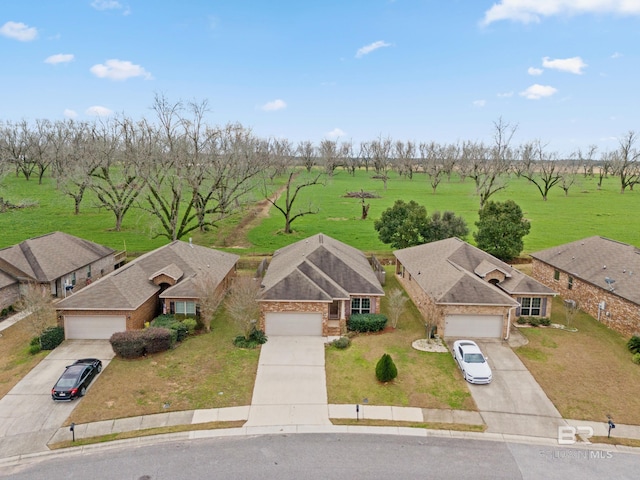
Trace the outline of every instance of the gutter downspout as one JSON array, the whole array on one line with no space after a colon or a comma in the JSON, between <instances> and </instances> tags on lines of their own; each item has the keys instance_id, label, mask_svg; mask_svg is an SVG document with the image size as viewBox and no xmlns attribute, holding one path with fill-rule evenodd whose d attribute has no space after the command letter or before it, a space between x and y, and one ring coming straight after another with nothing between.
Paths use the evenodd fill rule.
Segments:
<instances>
[{"instance_id":1,"label":"gutter downspout","mask_svg":"<svg viewBox=\"0 0 640 480\"><path fill-rule=\"evenodd\" d=\"M508 328L506 336L503 340L508 341L510 335L511 321L512 311L513 309L517 309L520 305L518 303L518 306L510 307L508 313Z\"/></svg>"}]
</instances>

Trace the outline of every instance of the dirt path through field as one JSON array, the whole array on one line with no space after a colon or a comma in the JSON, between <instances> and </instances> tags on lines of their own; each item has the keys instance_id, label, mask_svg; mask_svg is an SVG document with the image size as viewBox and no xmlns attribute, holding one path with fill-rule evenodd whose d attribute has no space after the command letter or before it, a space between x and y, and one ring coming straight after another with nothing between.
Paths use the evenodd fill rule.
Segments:
<instances>
[{"instance_id":1,"label":"dirt path through field","mask_svg":"<svg viewBox=\"0 0 640 480\"><path fill-rule=\"evenodd\" d=\"M233 248L249 248L252 246L246 237L248 231L259 223L263 219L267 217L271 206L270 200L264 199L263 199L254 206L232 231L227 238L227 243L233 245ZM270 197L271 201L275 202L286 189L286 185L284 185Z\"/></svg>"}]
</instances>

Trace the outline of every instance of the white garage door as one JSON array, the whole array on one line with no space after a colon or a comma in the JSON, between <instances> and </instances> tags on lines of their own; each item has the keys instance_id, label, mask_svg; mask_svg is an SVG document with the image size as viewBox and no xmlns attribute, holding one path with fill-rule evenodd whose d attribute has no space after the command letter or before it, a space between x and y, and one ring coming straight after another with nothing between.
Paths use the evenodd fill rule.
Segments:
<instances>
[{"instance_id":1,"label":"white garage door","mask_svg":"<svg viewBox=\"0 0 640 480\"><path fill-rule=\"evenodd\" d=\"M267 336L322 336L322 313L267 313L265 319L265 327Z\"/></svg>"},{"instance_id":2,"label":"white garage door","mask_svg":"<svg viewBox=\"0 0 640 480\"><path fill-rule=\"evenodd\" d=\"M501 338L502 334L503 316L479 315L448 315L445 319L445 329L444 336L449 337L486 338Z\"/></svg>"},{"instance_id":3,"label":"white garage door","mask_svg":"<svg viewBox=\"0 0 640 480\"><path fill-rule=\"evenodd\" d=\"M109 339L114 332L126 331L126 318L123 316L65 316L64 320L65 336L68 339Z\"/></svg>"}]
</instances>

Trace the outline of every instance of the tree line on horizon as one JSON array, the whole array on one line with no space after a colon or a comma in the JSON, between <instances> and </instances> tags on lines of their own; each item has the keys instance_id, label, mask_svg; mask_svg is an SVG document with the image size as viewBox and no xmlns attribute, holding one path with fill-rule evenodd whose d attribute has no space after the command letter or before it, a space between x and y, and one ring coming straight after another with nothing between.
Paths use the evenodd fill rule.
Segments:
<instances>
[{"instance_id":1,"label":"tree line on horizon","mask_svg":"<svg viewBox=\"0 0 640 480\"><path fill-rule=\"evenodd\" d=\"M121 114L92 122L37 120L33 125L26 122L0 122L0 180L12 171L28 180L36 176L40 184L48 171L58 189L73 200L74 212L78 215L86 192L92 191L100 205L114 215L115 230L120 230L125 215L133 208L143 209L158 221L157 235L176 240L197 229L205 231L260 197L267 199L285 219L285 233L291 233L291 222L305 215L317 213L318 207L311 204L300 207L298 195L303 189L322 184L340 168L352 175L363 169L387 186L392 173L410 180L417 174L425 176L434 195L442 181L456 175L460 181L473 180L481 209L496 192L505 189L510 175L525 178L539 190L542 199L546 201L550 190L558 185L567 194L579 175L596 178L599 188L607 176L618 177L622 194L640 182L640 156L637 133L630 131L619 139L619 146L615 151L598 153L596 146L574 152L569 158L561 158L538 140L515 146L511 142L518 127L500 119L493 123L493 143L466 141L449 144L395 140L382 136L356 145L349 141L325 139L316 144L310 141L291 142L282 138L260 138L242 124L210 125L205 122L208 102L172 102L162 95L156 95L152 108L154 119L133 119ZM0 196L0 212L11 205ZM283 188L280 196L272 196L276 188Z\"/></svg>"}]
</instances>

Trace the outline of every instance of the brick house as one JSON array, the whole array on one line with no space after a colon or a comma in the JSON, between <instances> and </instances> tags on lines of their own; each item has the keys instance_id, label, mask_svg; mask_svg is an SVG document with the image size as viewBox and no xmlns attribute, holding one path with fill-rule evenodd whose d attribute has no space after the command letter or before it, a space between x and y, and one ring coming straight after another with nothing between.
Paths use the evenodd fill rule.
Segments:
<instances>
[{"instance_id":1,"label":"brick house","mask_svg":"<svg viewBox=\"0 0 640 480\"><path fill-rule=\"evenodd\" d=\"M184 242L175 241L137 258L80 291L59 302L56 306L59 324L65 327L65 338L108 339L114 332L143 328L144 324L162 313L173 313L196 317L199 313L198 302L201 283L215 290L226 291L234 274L239 256Z\"/></svg>"},{"instance_id":2,"label":"brick house","mask_svg":"<svg viewBox=\"0 0 640 480\"><path fill-rule=\"evenodd\" d=\"M48 234L26 240L16 245L0 249L0 308L5 308L19 301L22 286L29 284L40 284L55 297L63 298L71 292L79 290L98 278L113 271L117 262L115 250L62 232L53 232Z\"/></svg>"},{"instance_id":3,"label":"brick house","mask_svg":"<svg viewBox=\"0 0 640 480\"><path fill-rule=\"evenodd\" d=\"M594 236L530 254L532 258L532 276L556 291L565 299L577 301L577 307L625 336L631 336L640 332L640 251L637 247L599 236Z\"/></svg>"},{"instance_id":4,"label":"brick house","mask_svg":"<svg viewBox=\"0 0 640 480\"><path fill-rule=\"evenodd\" d=\"M384 293L382 286L365 255L358 250L323 234L318 234L283 248L275 252L262 280L260 298L261 314L257 325L269 335L302 335L335 336L344 333L348 317L353 313L380 313L380 300Z\"/></svg>"},{"instance_id":5,"label":"brick house","mask_svg":"<svg viewBox=\"0 0 640 480\"><path fill-rule=\"evenodd\" d=\"M457 238L456 237L395 251L397 277L423 316L444 337L493 338L508 338L510 324L519 316L549 317L551 312L551 299L555 294L553 290L489 254Z\"/></svg>"}]
</instances>

